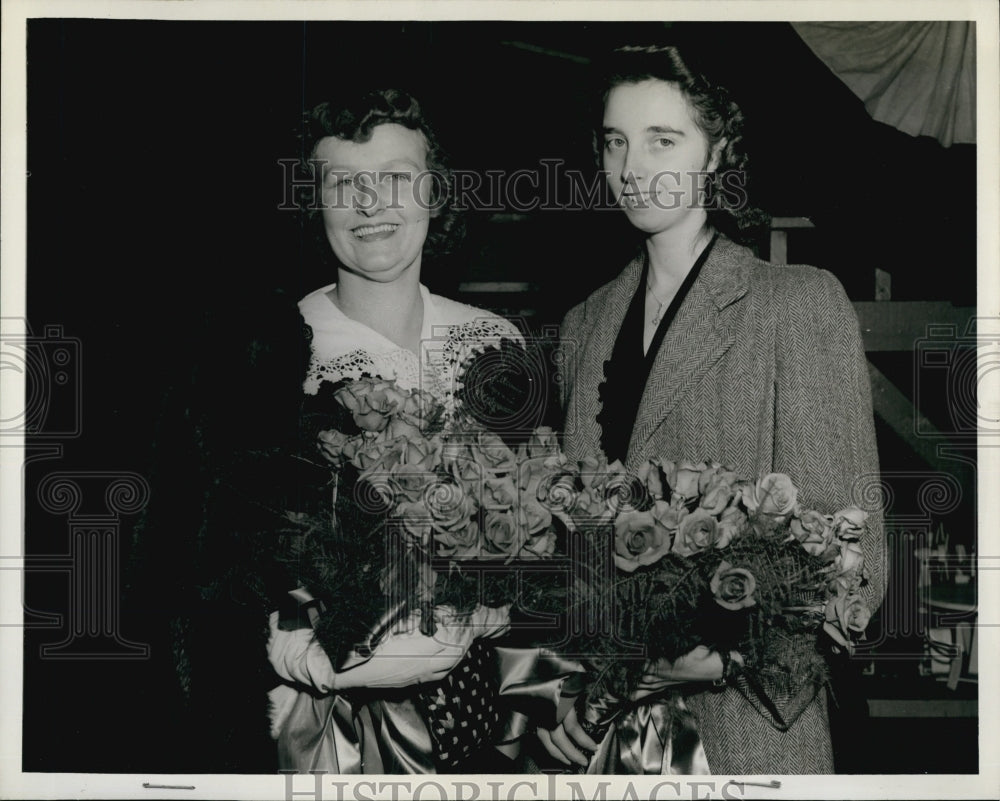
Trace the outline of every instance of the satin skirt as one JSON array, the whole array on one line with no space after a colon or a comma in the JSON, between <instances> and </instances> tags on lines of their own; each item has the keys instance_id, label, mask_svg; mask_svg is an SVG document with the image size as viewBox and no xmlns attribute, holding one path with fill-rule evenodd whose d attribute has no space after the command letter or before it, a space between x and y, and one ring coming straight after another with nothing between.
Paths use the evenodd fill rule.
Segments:
<instances>
[{"instance_id":1,"label":"satin skirt","mask_svg":"<svg viewBox=\"0 0 1000 801\"><path fill-rule=\"evenodd\" d=\"M707 757L694 718L680 695L658 699L654 702L631 705L617 717L608 729L585 773L599 775L710 775Z\"/></svg>"},{"instance_id":2,"label":"satin skirt","mask_svg":"<svg viewBox=\"0 0 1000 801\"><path fill-rule=\"evenodd\" d=\"M413 699L354 701L342 694L317 696L300 690L278 735L278 754L279 770L322 771L340 774L419 774L435 772L430 735Z\"/></svg>"},{"instance_id":3,"label":"satin skirt","mask_svg":"<svg viewBox=\"0 0 1000 801\"><path fill-rule=\"evenodd\" d=\"M394 698L374 697L367 693L319 695L285 686L296 695L277 735L279 769L301 771L322 771L339 774L424 774L437 772L431 735L412 688L397 692ZM630 704L624 711L619 712L601 740L586 772L598 775L706 775L710 773L705 750L698 733L696 722L680 695L670 695L649 703ZM536 726L554 728L560 706L580 693L586 685L582 666L542 649L496 647L495 651L502 724L497 742L510 743L532 734Z\"/></svg>"},{"instance_id":4,"label":"satin skirt","mask_svg":"<svg viewBox=\"0 0 1000 801\"><path fill-rule=\"evenodd\" d=\"M319 771L341 774L423 774L437 772L434 744L417 696L421 685L390 692L354 692L323 695L285 684L272 692L272 703L284 695L288 701L275 732L280 770ZM538 725L554 728L561 701L582 691L584 675L582 666L541 648L489 647L498 682L494 685L501 719L494 738L483 746L515 743ZM469 687L466 692L482 692L485 686Z\"/></svg>"}]
</instances>

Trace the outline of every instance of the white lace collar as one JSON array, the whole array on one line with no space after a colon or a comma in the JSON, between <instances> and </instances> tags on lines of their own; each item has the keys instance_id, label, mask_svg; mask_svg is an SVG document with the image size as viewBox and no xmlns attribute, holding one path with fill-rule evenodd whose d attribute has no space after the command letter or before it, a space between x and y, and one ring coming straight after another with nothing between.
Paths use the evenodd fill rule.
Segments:
<instances>
[{"instance_id":1,"label":"white lace collar","mask_svg":"<svg viewBox=\"0 0 1000 801\"><path fill-rule=\"evenodd\" d=\"M422 283L420 289L424 312L421 330L420 356L399 346L367 326L349 318L333 303L328 294L337 284L332 284L314 291L300 301L299 308L313 335L310 364L303 388L307 394L316 394L322 381L336 381L346 378L359 378L366 374L394 380L405 389L421 388L433 394L451 410L452 398L458 382L457 368L473 353L486 347L498 345L501 338L510 338L522 343L520 332L508 321L492 313L431 294Z\"/></svg>"}]
</instances>

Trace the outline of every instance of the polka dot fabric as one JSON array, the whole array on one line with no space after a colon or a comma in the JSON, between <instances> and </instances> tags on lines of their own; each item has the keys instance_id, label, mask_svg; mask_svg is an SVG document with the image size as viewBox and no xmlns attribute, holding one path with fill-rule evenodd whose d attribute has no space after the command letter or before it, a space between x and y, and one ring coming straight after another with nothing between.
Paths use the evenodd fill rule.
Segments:
<instances>
[{"instance_id":1,"label":"polka dot fabric","mask_svg":"<svg viewBox=\"0 0 1000 801\"><path fill-rule=\"evenodd\" d=\"M499 732L498 689L490 647L478 641L472 645L464 658L443 680L425 686L418 698L431 735L435 759L441 767L454 768L485 745L492 743Z\"/></svg>"}]
</instances>

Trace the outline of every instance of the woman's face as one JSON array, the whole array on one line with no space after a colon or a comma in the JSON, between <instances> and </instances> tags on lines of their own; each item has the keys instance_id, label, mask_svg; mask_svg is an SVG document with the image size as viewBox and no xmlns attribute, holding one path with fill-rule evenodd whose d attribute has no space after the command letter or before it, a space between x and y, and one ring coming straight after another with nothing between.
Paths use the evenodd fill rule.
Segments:
<instances>
[{"instance_id":1,"label":"woman's face","mask_svg":"<svg viewBox=\"0 0 1000 801\"><path fill-rule=\"evenodd\" d=\"M618 85L610 91L604 107L602 159L611 189L634 226L650 235L677 227L683 221L692 221L692 215L703 221L705 217L704 200L698 186L704 187L706 173L717 168L717 157L710 153L708 140L693 119L685 95L673 84L652 79L638 83Z\"/></svg>"},{"instance_id":2,"label":"woman's face","mask_svg":"<svg viewBox=\"0 0 1000 801\"><path fill-rule=\"evenodd\" d=\"M389 282L396 280L407 269L419 267L430 218L430 182L426 167L427 145L422 133L394 123L386 123L374 127L370 141L359 143L330 136L320 139L313 156L321 162L323 178L323 222L327 238L334 253L345 269L374 281Z\"/></svg>"}]
</instances>

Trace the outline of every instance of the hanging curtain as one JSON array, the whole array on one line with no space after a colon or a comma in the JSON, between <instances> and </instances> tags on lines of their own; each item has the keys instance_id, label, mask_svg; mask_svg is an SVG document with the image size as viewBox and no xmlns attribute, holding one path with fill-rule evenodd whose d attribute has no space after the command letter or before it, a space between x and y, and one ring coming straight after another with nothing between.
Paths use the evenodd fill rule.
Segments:
<instances>
[{"instance_id":1,"label":"hanging curtain","mask_svg":"<svg viewBox=\"0 0 1000 801\"><path fill-rule=\"evenodd\" d=\"M975 26L973 22L799 22L791 24L811 50L862 100L873 118L914 136L933 136L944 145L975 142Z\"/></svg>"}]
</instances>

